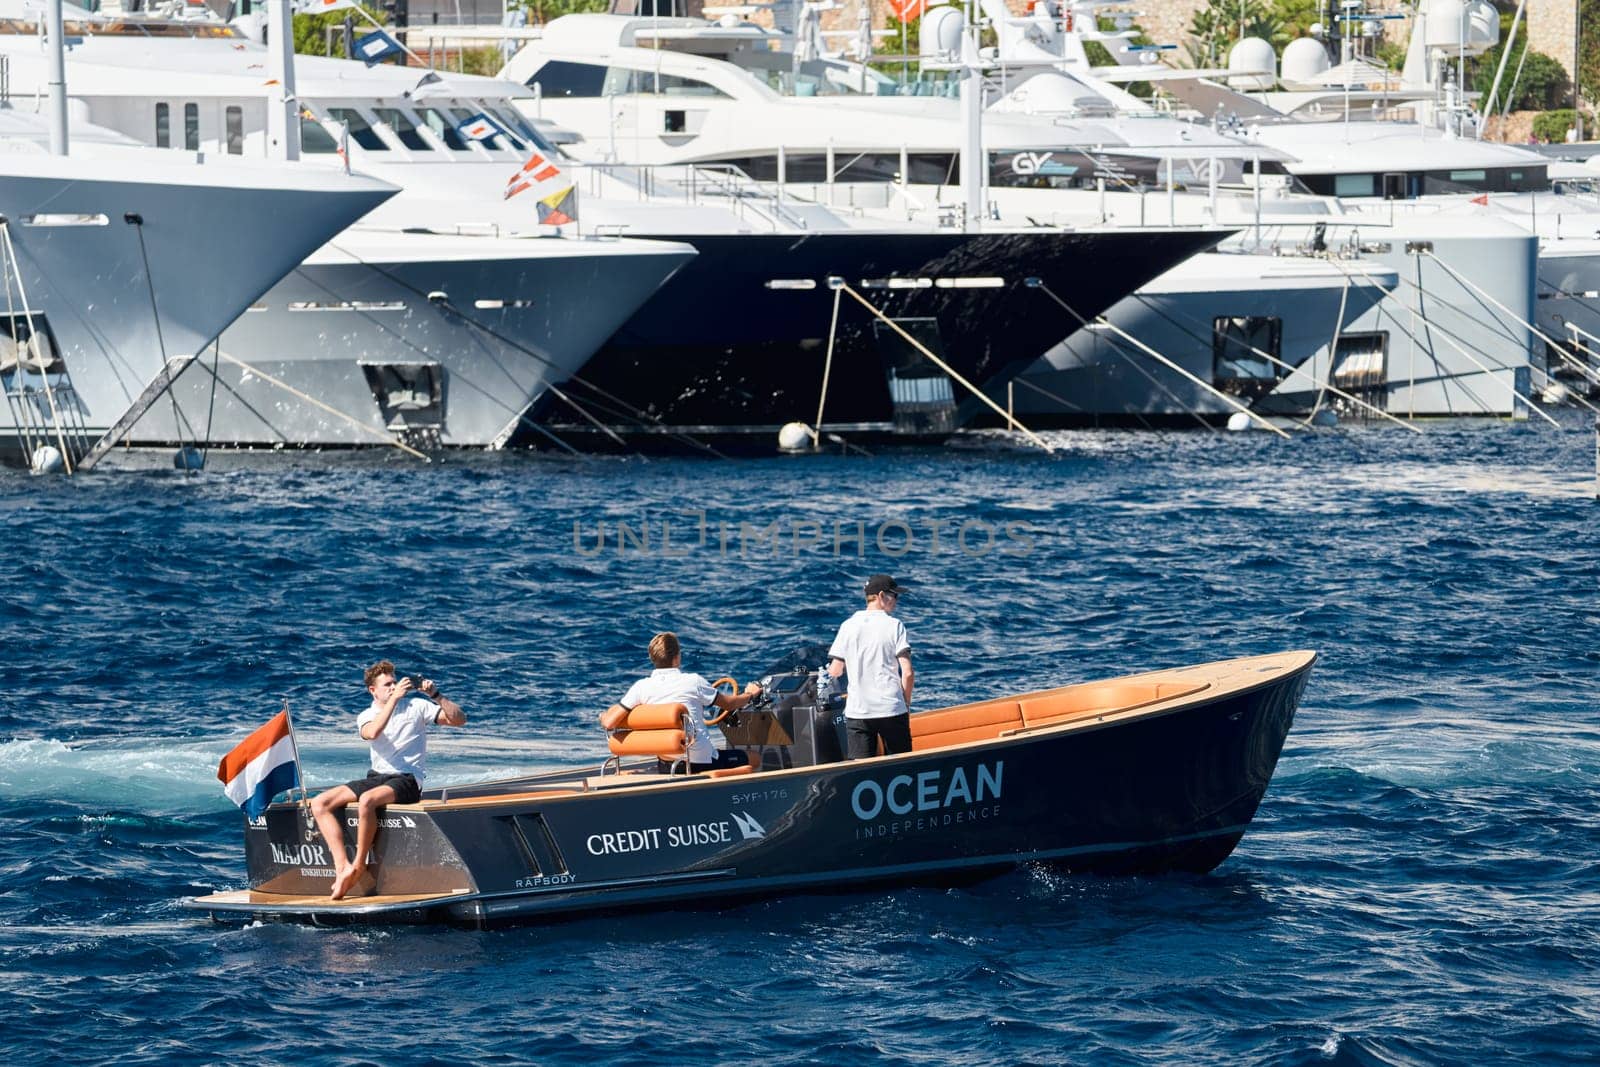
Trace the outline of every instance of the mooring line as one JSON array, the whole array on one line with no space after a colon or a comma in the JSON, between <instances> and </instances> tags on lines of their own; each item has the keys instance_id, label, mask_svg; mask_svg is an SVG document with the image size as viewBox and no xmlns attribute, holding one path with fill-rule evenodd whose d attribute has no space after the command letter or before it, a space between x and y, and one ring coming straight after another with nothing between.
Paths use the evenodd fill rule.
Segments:
<instances>
[{"instance_id":1,"label":"mooring line","mask_svg":"<svg viewBox=\"0 0 1600 1067\"><path fill-rule=\"evenodd\" d=\"M432 462L431 457L382 431L376 430L357 419L297 389L227 353L221 352L219 347L217 356L297 398L349 423L363 432L373 435L383 442L426 462Z\"/></svg>"},{"instance_id":2,"label":"mooring line","mask_svg":"<svg viewBox=\"0 0 1600 1067\"><path fill-rule=\"evenodd\" d=\"M817 450L820 446L823 416L835 347L841 298L841 288L835 288L828 342L823 373L816 420L812 432L813 450Z\"/></svg>"},{"instance_id":3,"label":"mooring line","mask_svg":"<svg viewBox=\"0 0 1600 1067\"><path fill-rule=\"evenodd\" d=\"M718 458L726 458L719 450L687 433L670 429L659 417L652 416L578 374L571 374L565 380L582 386L617 405L619 413L626 414L641 425L654 425L665 431L667 436L693 446ZM440 303L469 326L555 371L560 372L560 367L552 360L467 315L451 301L447 300ZM429 295L388 270L334 244L328 245L394 284L426 300ZM568 398L568 403L577 404L576 400Z\"/></svg>"},{"instance_id":4,"label":"mooring line","mask_svg":"<svg viewBox=\"0 0 1600 1067\"><path fill-rule=\"evenodd\" d=\"M16 272L18 291L22 301L24 314L27 320L29 339L23 350L28 354L19 357L17 374L20 379L28 355L36 356L42 366L40 372L62 456L65 473L70 477L73 473L73 461L65 440L61 417L48 374L44 372L43 347L35 344L36 333L33 315L12 239L9 219L0 222L0 232L4 237L7 254L12 262L17 264ZM13 340L15 340L15 317L12 318Z\"/></svg>"},{"instance_id":5,"label":"mooring line","mask_svg":"<svg viewBox=\"0 0 1600 1067\"><path fill-rule=\"evenodd\" d=\"M1054 453L1054 448L1016 419L944 361L915 339L894 320L879 310L841 279L840 287L896 332L900 337L969 391L1037 445L1049 453Z\"/></svg>"},{"instance_id":6,"label":"mooring line","mask_svg":"<svg viewBox=\"0 0 1600 1067\"><path fill-rule=\"evenodd\" d=\"M1240 412L1285 439L1289 439L1289 434L1263 417L1185 369L1100 315L1094 321L1124 338L1172 370L1187 378ZM1038 287L1085 327L1090 326L1090 321L1065 302L1040 280Z\"/></svg>"},{"instance_id":7,"label":"mooring line","mask_svg":"<svg viewBox=\"0 0 1600 1067\"><path fill-rule=\"evenodd\" d=\"M1493 384L1499 384L1495 376L1495 371L1511 372L1514 379L1515 369L1513 365L1501 363L1484 353L1494 364L1493 369L1477 359L1463 342L1457 339L1453 332L1425 318L1430 330L1437 330L1443 339L1460 354L1480 370ZM1553 426L1561 429L1560 424L1536 405L1531 399L1518 393L1514 384L1503 385L1511 394L1514 400L1522 403ZM1407 279L1401 279L1414 287L1420 292L1426 294L1426 290L1422 286ZM1468 390L1485 410L1489 414L1488 403L1478 398ZM1465 389L1465 385L1457 381L1458 386ZM1441 261L1427 253L1432 258L1443 265ZM1516 411L1513 406L1513 416Z\"/></svg>"}]
</instances>

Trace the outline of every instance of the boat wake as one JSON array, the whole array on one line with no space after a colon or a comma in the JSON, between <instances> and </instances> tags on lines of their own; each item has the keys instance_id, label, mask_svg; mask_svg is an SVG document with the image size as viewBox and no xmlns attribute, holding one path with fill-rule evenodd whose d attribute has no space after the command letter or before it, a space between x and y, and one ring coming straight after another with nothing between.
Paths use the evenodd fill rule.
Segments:
<instances>
[{"instance_id":1,"label":"boat wake","mask_svg":"<svg viewBox=\"0 0 1600 1067\"><path fill-rule=\"evenodd\" d=\"M237 738L159 739L73 743L43 738L0 742L0 796L9 801L46 801L71 807L169 814L217 812L233 810L216 778L217 764ZM449 737L434 740L429 785L446 786L523 775L574 764L574 756L593 756L564 742ZM365 773L367 746L313 734L300 738L305 781L312 792Z\"/></svg>"}]
</instances>

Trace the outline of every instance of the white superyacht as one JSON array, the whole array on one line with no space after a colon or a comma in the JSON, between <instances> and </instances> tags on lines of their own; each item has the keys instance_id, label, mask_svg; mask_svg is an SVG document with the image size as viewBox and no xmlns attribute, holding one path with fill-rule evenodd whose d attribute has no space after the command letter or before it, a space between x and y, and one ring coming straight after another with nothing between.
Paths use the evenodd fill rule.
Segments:
<instances>
[{"instance_id":1,"label":"white superyacht","mask_svg":"<svg viewBox=\"0 0 1600 1067\"><path fill-rule=\"evenodd\" d=\"M460 215L419 217L402 202L362 221L317 248L223 335L203 374L187 373L173 390L173 403L156 403L130 433L133 440L255 446L497 446L512 437L530 405L572 374L694 251L682 245L593 236L561 237L530 222L519 232L462 225ZM98 122L180 157L263 158L278 151L271 125L274 103L263 86L274 72L270 52L220 23L123 16L106 19L70 8L68 62L74 106ZM456 156L427 122L439 114L453 139L463 90L444 77L413 69L381 68L373 73L396 108L426 130L412 135L448 168ZM305 162L324 175L346 170L332 133L302 112L328 83L304 60L297 64L297 120L286 133L307 135ZM42 87L49 73L28 22L0 19L0 51L7 59L14 93ZM473 148L462 155L504 162L507 175L527 157L503 142L491 151ZM254 220L265 227L284 224L275 214L262 213ZM355 170L376 171L356 157Z\"/></svg>"},{"instance_id":2,"label":"white superyacht","mask_svg":"<svg viewBox=\"0 0 1600 1067\"><path fill-rule=\"evenodd\" d=\"M7 407L0 415L0 454L6 462L33 462L40 449L50 449L69 471L169 371L176 373L312 249L396 192L386 183L318 168L151 150L83 121L52 123L42 116L0 106L0 257L4 262L5 297L0 298L0 383Z\"/></svg>"}]
</instances>

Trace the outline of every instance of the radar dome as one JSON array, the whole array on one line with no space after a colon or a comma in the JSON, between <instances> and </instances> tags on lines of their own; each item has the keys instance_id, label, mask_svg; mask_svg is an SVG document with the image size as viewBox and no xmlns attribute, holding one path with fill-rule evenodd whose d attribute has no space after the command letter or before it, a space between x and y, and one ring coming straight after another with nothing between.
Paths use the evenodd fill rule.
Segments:
<instances>
[{"instance_id":1,"label":"radar dome","mask_svg":"<svg viewBox=\"0 0 1600 1067\"><path fill-rule=\"evenodd\" d=\"M1461 52L1470 55L1479 55L1496 45L1500 37L1499 14L1494 5L1486 0L1429 0L1425 10L1426 20L1425 44L1430 48Z\"/></svg>"},{"instance_id":2,"label":"radar dome","mask_svg":"<svg viewBox=\"0 0 1600 1067\"><path fill-rule=\"evenodd\" d=\"M1271 44L1262 38L1244 37L1230 51L1228 61L1229 76L1228 83L1233 87L1243 89L1271 89L1275 86L1277 70L1276 54Z\"/></svg>"},{"instance_id":3,"label":"radar dome","mask_svg":"<svg viewBox=\"0 0 1600 1067\"><path fill-rule=\"evenodd\" d=\"M1282 59L1281 77L1285 83L1310 83L1330 68L1330 61L1325 47L1319 41L1309 38L1299 38L1289 43L1285 48Z\"/></svg>"},{"instance_id":4,"label":"radar dome","mask_svg":"<svg viewBox=\"0 0 1600 1067\"><path fill-rule=\"evenodd\" d=\"M1486 51L1500 42L1500 21L1499 12L1489 0L1469 0L1467 6L1468 24L1467 28L1469 48L1479 52Z\"/></svg>"},{"instance_id":5,"label":"radar dome","mask_svg":"<svg viewBox=\"0 0 1600 1067\"><path fill-rule=\"evenodd\" d=\"M1426 26L1424 41L1427 47L1438 49L1459 49L1465 42L1468 4L1461 0L1428 0L1425 10Z\"/></svg>"},{"instance_id":6,"label":"radar dome","mask_svg":"<svg viewBox=\"0 0 1600 1067\"><path fill-rule=\"evenodd\" d=\"M920 50L923 57L934 57L959 55L962 35L965 29L965 16L959 8L952 6L939 6L928 10L922 17L919 29Z\"/></svg>"}]
</instances>

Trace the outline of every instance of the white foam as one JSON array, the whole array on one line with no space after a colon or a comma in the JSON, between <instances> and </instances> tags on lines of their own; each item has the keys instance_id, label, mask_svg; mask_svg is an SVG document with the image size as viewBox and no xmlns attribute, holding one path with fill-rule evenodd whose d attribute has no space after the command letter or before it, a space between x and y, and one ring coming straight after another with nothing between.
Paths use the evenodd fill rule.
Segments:
<instances>
[{"instance_id":1,"label":"white foam","mask_svg":"<svg viewBox=\"0 0 1600 1067\"><path fill-rule=\"evenodd\" d=\"M231 807L216 776L218 762L240 738L111 740L70 744L56 739L29 739L0 742L0 795L9 800L39 800L96 808L120 808L156 813L220 811ZM453 737L430 744L428 786L444 786L535 773L539 770L601 762L603 751L565 742ZM367 746L340 738L301 735L300 742L303 776L312 791L365 774Z\"/></svg>"}]
</instances>

